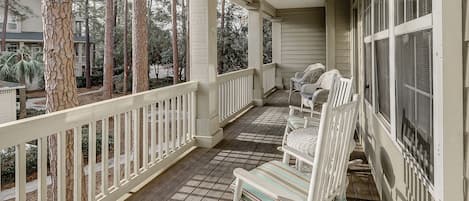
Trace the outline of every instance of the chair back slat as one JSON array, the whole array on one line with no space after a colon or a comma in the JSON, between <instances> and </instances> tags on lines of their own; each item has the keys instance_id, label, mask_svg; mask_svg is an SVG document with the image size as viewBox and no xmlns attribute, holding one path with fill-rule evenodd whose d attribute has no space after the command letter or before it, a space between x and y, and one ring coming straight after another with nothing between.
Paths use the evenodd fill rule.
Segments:
<instances>
[{"instance_id":1,"label":"chair back slat","mask_svg":"<svg viewBox=\"0 0 469 201\"><path fill-rule=\"evenodd\" d=\"M352 145L354 131L358 113L358 96L357 94L352 102L335 107L328 106L329 102L324 105L320 123L318 140L315 153L313 169L308 198L308 201L330 201L341 194L345 184L344 182L346 174L346 170L350 153L350 149Z\"/></svg>"},{"instance_id":2,"label":"chair back slat","mask_svg":"<svg viewBox=\"0 0 469 201\"><path fill-rule=\"evenodd\" d=\"M327 101L331 107L336 107L347 103L350 102L352 95L352 89L353 79L354 78L350 79L339 77L334 77L333 86L330 91L330 93L328 97L328 101Z\"/></svg>"}]
</instances>

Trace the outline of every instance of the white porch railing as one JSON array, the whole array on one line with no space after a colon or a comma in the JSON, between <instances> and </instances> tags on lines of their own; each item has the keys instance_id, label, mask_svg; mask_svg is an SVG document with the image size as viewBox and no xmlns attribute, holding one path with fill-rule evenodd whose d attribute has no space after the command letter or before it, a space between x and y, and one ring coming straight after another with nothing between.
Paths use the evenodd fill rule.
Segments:
<instances>
[{"instance_id":1,"label":"white porch railing","mask_svg":"<svg viewBox=\"0 0 469 201\"><path fill-rule=\"evenodd\" d=\"M15 176L16 200L22 201L26 199L27 191L30 191L30 183L26 186L27 173L26 168L26 155L27 147L36 146L31 144L37 144L37 190L38 200L47 200L47 192L49 183L47 163L48 153L48 137L57 136L57 177L58 187L57 192L58 200L66 200L66 177L73 177L73 192L74 200L81 201L81 188L87 188L88 194L88 200L115 200L124 195L156 173L167 168L175 162L195 145L195 121L197 82L189 82L177 85L123 97L18 121L0 125L0 150L14 147L16 152L15 167ZM69 139L73 141L73 163L65 159L67 148L72 148L66 143ZM82 150L82 143L88 143L88 150ZM73 168L73 175L66 175L66 170ZM83 153L88 153L88 160L82 161ZM82 187L82 181L85 177L86 183ZM97 150L101 153L97 158ZM100 151L96 146L101 146Z\"/></svg>"},{"instance_id":2,"label":"white porch railing","mask_svg":"<svg viewBox=\"0 0 469 201\"><path fill-rule=\"evenodd\" d=\"M415 159L411 154L404 150L403 152L404 164L404 180L406 189L405 193L408 201L435 201L434 195L433 186L429 180L424 175L424 171L420 167Z\"/></svg>"},{"instance_id":3,"label":"white porch railing","mask_svg":"<svg viewBox=\"0 0 469 201\"><path fill-rule=\"evenodd\" d=\"M264 64L262 68L263 74L263 80L264 94L267 94L272 91L275 87L276 69L276 65L275 63L272 63L268 64Z\"/></svg>"},{"instance_id":4,"label":"white porch railing","mask_svg":"<svg viewBox=\"0 0 469 201\"><path fill-rule=\"evenodd\" d=\"M246 108L252 105L253 97L253 81L254 69L246 69L224 74L217 76L218 89L219 95L219 123L223 126L242 111Z\"/></svg>"}]
</instances>

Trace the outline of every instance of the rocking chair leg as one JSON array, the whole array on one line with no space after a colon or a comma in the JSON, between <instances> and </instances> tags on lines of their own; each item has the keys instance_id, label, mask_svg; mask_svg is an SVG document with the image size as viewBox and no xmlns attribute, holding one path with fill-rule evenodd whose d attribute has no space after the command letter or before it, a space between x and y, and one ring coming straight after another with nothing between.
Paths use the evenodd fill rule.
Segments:
<instances>
[{"instance_id":1,"label":"rocking chair leg","mask_svg":"<svg viewBox=\"0 0 469 201\"><path fill-rule=\"evenodd\" d=\"M242 182L243 183L240 179L236 179L236 185L234 193L234 197L233 200L236 201L240 201L242 196L242 184L243 186Z\"/></svg>"},{"instance_id":2,"label":"rocking chair leg","mask_svg":"<svg viewBox=\"0 0 469 201\"><path fill-rule=\"evenodd\" d=\"M285 152L284 151L283 160L282 162L287 165L289 165L290 159L290 155Z\"/></svg>"}]
</instances>

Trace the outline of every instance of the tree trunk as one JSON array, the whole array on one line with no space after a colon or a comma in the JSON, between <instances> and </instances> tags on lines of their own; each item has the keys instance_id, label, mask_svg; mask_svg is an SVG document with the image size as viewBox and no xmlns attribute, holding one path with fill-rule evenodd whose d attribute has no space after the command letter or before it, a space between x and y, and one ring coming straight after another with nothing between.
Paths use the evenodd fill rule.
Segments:
<instances>
[{"instance_id":1,"label":"tree trunk","mask_svg":"<svg viewBox=\"0 0 469 201\"><path fill-rule=\"evenodd\" d=\"M219 68L218 72L220 75L223 71L224 67L224 62L223 57L225 46L225 8L226 0L222 0L221 11L221 34L220 39L221 47L219 55Z\"/></svg>"},{"instance_id":2,"label":"tree trunk","mask_svg":"<svg viewBox=\"0 0 469 201\"><path fill-rule=\"evenodd\" d=\"M9 4L9 0L5 0L4 9L3 25L2 28L2 41L1 50L2 52L6 51L6 33L8 18Z\"/></svg>"},{"instance_id":3,"label":"tree trunk","mask_svg":"<svg viewBox=\"0 0 469 201\"><path fill-rule=\"evenodd\" d=\"M112 84L114 60L113 55L114 39L113 41L114 13L113 0L106 0L105 17L105 39L104 44L105 42L104 56L103 89L103 97L107 99L112 98L113 82Z\"/></svg>"},{"instance_id":4,"label":"tree trunk","mask_svg":"<svg viewBox=\"0 0 469 201\"><path fill-rule=\"evenodd\" d=\"M85 74L86 84L86 88L91 88L91 65L90 40L90 36L89 17L89 0L85 0L85 35L86 39L85 48Z\"/></svg>"},{"instance_id":5,"label":"tree trunk","mask_svg":"<svg viewBox=\"0 0 469 201\"><path fill-rule=\"evenodd\" d=\"M42 11L44 34L44 73L46 96L46 109L48 113L74 107L78 105L75 74L74 73L74 39L72 26L73 22L72 7L72 1L42 0ZM50 174L52 178L52 200L57 200L57 165L53 165L57 163L57 137L54 135L48 138L49 148L50 170ZM66 151L65 155L66 163L66 175L73 175L73 139L71 132L67 132L66 143ZM73 200L73 176L66 176L66 200ZM86 188L83 188L82 194L86 196ZM82 183L85 181L82 178Z\"/></svg>"},{"instance_id":6,"label":"tree trunk","mask_svg":"<svg viewBox=\"0 0 469 201\"><path fill-rule=\"evenodd\" d=\"M26 96L26 90L24 87L23 89L19 89L20 107L19 119L23 119L26 118L27 114L26 107L26 101L27 97ZM24 76L21 76L20 83L21 85L26 86L26 81Z\"/></svg>"},{"instance_id":7,"label":"tree trunk","mask_svg":"<svg viewBox=\"0 0 469 201\"><path fill-rule=\"evenodd\" d=\"M190 4L189 0L187 0L186 15L186 24L187 28L186 37L186 62L185 77L186 81L190 81L190 63L191 65L190 59L191 57L190 52L190 17L189 19L190 13Z\"/></svg>"},{"instance_id":8,"label":"tree trunk","mask_svg":"<svg viewBox=\"0 0 469 201\"><path fill-rule=\"evenodd\" d=\"M149 86L148 79L148 38L147 13L146 2L141 0L133 0L133 6L132 29L132 71L133 81L132 92L136 93L148 90Z\"/></svg>"},{"instance_id":9,"label":"tree trunk","mask_svg":"<svg viewBox=\"0 0 469 201\"><path fill-rule=\"evenodd\" d=\"M124 38L123 51L124 53L123 58L124 66L123 91L124 94L127 94L128 88L127 83L128 85L128 49L127 45L128 41L128 0L124 0Z\"/></svg>"},{"instance_id":10,"label":"tree trunk","mask_svg":"<svg viewBox=\"0 0 469 201\"><path fill-rule=\"evenodd\" d=\"M176 6L177 8L177 2L176 0L172 0L171 6L172 10L172 38L173 58L173 84L177 84L179 81L179 68L178 53L177 34L178 33L177 28L177 11Z\"/></svg>"}]
</instances>

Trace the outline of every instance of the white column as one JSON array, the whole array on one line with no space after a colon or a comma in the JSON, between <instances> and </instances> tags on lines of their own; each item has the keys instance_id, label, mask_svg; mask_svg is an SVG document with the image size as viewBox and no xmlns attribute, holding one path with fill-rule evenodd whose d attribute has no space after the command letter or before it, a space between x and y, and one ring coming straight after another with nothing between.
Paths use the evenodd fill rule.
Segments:
<instances>
[{"instance_id":1,"label":"white column","mask_svg":"<svg viewBox=\"0 0 469 201\"><path fill-rule=\"evenodd\" d=\"M336 18L335 11L335 0L327 0L326 5L326 70L336 69L336 39L335 41L336 35L336 21L335 16Z\"/></svg>"},{"instance_id":2,"label":"white column","mask_svg":"<svg viewBox=\"0 0 469 201\"><path fill-rule=\"evenodd\" d=\"M223 131L220 127L218 119L218 101L217 78L217 0L196 0L194 1L189 1L190 5L190 56L191 65L190 72L191 80L199 81L199 89L197 93L196 138L199 146L204 147L214 147L223 137Z\"/></svg>"},{"instance_id":3,"label":"white column","mask_svg":"<svg viewBox=\"0 0 469 201\"><path fill-rule=\"evenodd\" d=\"M462 44L463 38L462 21L463 17L461 8L462 0L443 1L433 0L433 57L434 103L434 142L435 158L434 162L435 166L435 191L437 196L437 200L445 201L464 200L463 194L464 174L464 150L463 143L464 139L463 135L464 131L463 96L463 57Z\"/></svg>"},{"instance_id":4,"label":"white column","mask_svg":"<svg viewBox=\"0 0 469 201\"><path fill-rule=\"evenodd\" d=\"M277 19L278 20L272 20L272 55L273 63L277 63L276 83L276 87L280 89L284 89L283 82L283 77L282 72L279 67L280 66L282 62L281 57L281 47L282 49L281 42L281 34L282 36L281 27L281 20Z\"/></svg>"},{"instance_id":5,"label":"white column","mask_svg":"<svg viewBox=\"0 0 469 201\"><path fill-rule=\"evenodd\" d=\"M263 20L262 13L258 10L249 10L248 33L248 64L249 68L255 69L254 80L254 84L253 97L255 105L260 106L264 105L263 94L264 96L263 89L263 78L262 74L263 58Z\"/></svg>"}]
</instances>

